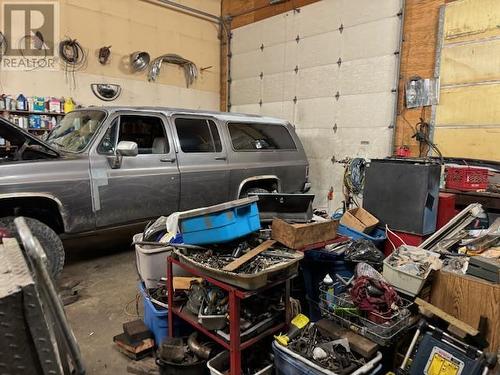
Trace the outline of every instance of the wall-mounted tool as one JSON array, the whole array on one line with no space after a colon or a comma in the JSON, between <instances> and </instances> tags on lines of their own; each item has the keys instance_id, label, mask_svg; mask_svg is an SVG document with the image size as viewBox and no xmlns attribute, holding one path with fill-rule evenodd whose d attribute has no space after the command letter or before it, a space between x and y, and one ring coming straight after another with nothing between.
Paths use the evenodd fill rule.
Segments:
<instances>
[{"instance_id":1,"label":"wall-mounted tool","mask_svg":"<svg viewBox=\"0 0 500 375\"><path fill-rule=\"evenodd\" d=\"M130 65L132 72L139 72L145 70L149 65L150 61L150 57L149 53L142 51L136 51L130 55Z\"/></svg>"},{"instance_id":2,"label":"wall-mounted tool","mask_svg":"<svg viewBox=\"0 0 500 375\"><path fill-rule=\"evenodd\" d=\"M116 84L91 83L91 89L94 95L103 101L111 101L115 100L120 96L121 92L121 86Z\"/></svg>"},{"instance_id":3,"label":"wall-mounted tool","mask_svg":"<svg viewBox=\"0 0 500 375\"><path fill-rule=\"evenodd\" d=\"M109 61L109 59L111 55L111 46L104 46L99 49L98 60L101 65L106 65Z\"/></svg>"}]
</instances>

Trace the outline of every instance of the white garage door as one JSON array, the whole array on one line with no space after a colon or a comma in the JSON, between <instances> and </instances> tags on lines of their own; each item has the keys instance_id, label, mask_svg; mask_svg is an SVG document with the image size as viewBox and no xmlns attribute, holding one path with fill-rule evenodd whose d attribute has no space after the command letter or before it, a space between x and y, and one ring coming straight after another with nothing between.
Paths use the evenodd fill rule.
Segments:
<instances>
[{"instance_id":1,"label":"white garage door","mask_svg":"<svg viewBox=\"0 0 500 375\"><path fill-rule=\"evenodd\" d=\"M294 124L306 150L310 163L310 173L317 206L333 209L339 206L342 196L342 166L331 159L340 160L347 156L382 157L390 154L393 132L392 127L396 98L395 94L399 43L401 24L401 0L324 0L305 7L251 24L234 30L232 43L231 78L231 111L266 115L284 118ZM334 202L327 202L327 193L331 186L335 190Z\"/></svg>"}]
</instances>

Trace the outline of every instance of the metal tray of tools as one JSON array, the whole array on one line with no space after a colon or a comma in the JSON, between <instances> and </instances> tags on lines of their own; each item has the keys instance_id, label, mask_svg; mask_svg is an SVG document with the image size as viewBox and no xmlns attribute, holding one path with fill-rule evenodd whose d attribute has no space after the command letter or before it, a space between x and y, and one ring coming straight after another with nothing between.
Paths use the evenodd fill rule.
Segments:
<instances>
[{"instance_id":1,"label":"metal tray of tools","mask_svg":"<svg viewBox=\"0 0 500 375\"><path fill-rule=\"evenodd\" d=\"M344 285L336 282L333 287L328 289L320 285L320 301L319 305L322 315L338 322L345 327L373 341L382 346L389 346L411 323L411 315L410 308L413 303L411 301L401 298L402 303L398 310L389 315L383 315L373 312L359 311L356 307L351 298Z\"/></svg>"},{"instance_id":2,"label":"metal tray of tools","mask_svg":"<svg viewBox=\"0 0 500 375\"><path fill-rule=\"evenodd\" d=\"M188 255L193 252L197 252L201 250L196 250L181 248L176 248L172 250L181 263L188 265L208 276L228 284L247 290L255 290L263 287L270 282L276 281L282 279L286 279L297 274L300 260L303 259L303 253L296 251L287 253L288 257L286 261L271 266L257 273L248 274L224 271L221 269L216 269L199 263L191 259Z\"/></svg>"}]
</instances>

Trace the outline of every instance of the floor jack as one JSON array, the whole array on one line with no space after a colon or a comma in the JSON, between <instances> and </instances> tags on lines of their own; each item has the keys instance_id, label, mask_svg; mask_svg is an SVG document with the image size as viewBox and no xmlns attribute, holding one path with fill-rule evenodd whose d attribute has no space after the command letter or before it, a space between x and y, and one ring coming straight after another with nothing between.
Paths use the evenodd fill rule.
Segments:
<instances>
[{"instance_id":1,"label":"floor jack","mask_svg":"<svg viewBox=\"0 0 500 375\"><path fill-rule=\"evenodd\" d=\"M483 352L472 346L465 343L443 331L429 324L423 318L419 324L416 332L405 356L403 362L397 372L398 375L486 375L496 364L497 358L495 354ZM411 365L408 365L412 357Z\"/></svg>"}]
</instances>

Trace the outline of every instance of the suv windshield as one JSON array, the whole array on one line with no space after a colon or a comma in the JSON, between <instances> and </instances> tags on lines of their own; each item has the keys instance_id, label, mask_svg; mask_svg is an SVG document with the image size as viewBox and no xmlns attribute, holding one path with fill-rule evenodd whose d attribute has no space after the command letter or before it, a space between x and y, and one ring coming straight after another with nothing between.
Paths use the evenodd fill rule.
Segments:
<instances>
[{"instance_id":1,"label":"suv windshield","mask_svg":"<svg viewBox=\"0 0 500 375\"><path fill-rule=\"evenodd\" d=\"M47 143L60 149L71 152L78 152L84 149L89 143L98 129L105 117L105 113L101 111L91 110L86 110L82 111L77 111L69 113L64 117L59 125L52 130L46 140Z\"/></svg>"}]
</instances>

